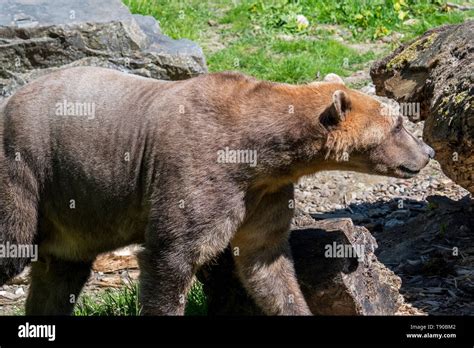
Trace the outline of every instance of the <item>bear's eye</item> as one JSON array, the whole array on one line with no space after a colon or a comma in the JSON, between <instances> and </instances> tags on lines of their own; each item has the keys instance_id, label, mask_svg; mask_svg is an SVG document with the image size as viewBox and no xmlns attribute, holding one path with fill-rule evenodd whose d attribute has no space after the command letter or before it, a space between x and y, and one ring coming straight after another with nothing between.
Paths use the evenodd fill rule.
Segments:
<instances>
[{"instance_id":1,"label":"bear's eye","mask_svg":"<svg viewBox=\"0 0 474 348\"><path fill-rule=\"evenodd\" d=\"M394 132L398 132L402 130L403 126L403 119L400 115L400 117L398 117L395 127L393 129Z\"/></svg>"}]
</instances>

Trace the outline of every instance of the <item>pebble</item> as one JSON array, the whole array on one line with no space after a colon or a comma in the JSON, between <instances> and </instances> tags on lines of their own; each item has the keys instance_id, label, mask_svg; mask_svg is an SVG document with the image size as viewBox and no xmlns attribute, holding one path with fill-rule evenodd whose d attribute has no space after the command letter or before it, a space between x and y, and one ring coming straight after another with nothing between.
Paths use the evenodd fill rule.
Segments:
<instances>
[{"instance_id":1,"label":"pebble","mask_svg":"<svg viewBox=\"0 0 474 348\"><path fill-rule=\"evenodd\" d=\"M410 215L410 211L406 209L400 209L390 213L387 217L387 219L396 219L401 220L409 217Z\"/></svg>"},{"instance_id":2,"label":"pebble","mask_svg":"<svg viewBox=\"0 0 474 348\"><path fill-rule=\"evenodd\" d=\"M401 220L397 219L389 219L391 220L386 221L384 225L384 229L388 229L392 228L396 226L403 225L405 222Z\"/></svg>"},{"instance_id":3,"label":"pebble","mask_svg":"<svg viewBox=\"0 0 474 348\"><path fill-rule=\"evenodd\" d=\"M375 218L383 216L386 212L384 210L377 208L373 209L369 209L368 212L368 216L372 218Z\"/></svg>"},{"instance_id":4,"label":"pebble","mask_svg":"<svg viewBox=\"0 0 474 348\"><path fill-rule=\"evenodd\" d=\"M5 299L12 300L16 300L16 299L21 296L12 293L5 291L0 291L0 297L7 298Z\"/></svg>"}]
</instances>

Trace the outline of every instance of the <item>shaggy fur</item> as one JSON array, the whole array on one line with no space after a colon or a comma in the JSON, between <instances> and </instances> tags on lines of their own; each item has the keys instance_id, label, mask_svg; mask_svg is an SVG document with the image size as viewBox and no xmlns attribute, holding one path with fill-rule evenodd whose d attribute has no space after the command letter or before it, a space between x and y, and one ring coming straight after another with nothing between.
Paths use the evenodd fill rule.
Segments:
<instances>
[{"instance_id":1,"label":"shaggy fur","mask_svg":"<svg viewBox=\"0 0 474 348\"><path fill-rule=\"evenodd\" d=\"M101 68L81 67L59 71L37 80L22 88L0 107L0 243L38 243L40 260L33 265L31 290L27 302L27 314L66 314L72 312L71 295L77 296L87 278L93 260L100 253L133 243L143 243L145 248L139 257L141 272L141 300L144 314L183 314L185 297L197 269L217 255L230 244L239 251L235 257L238 273L247 291L267 314L310 314L295 277L288 242L288 231L293 212L293 185L301 176L321 170L342 169L406 177L410 177L427 164L432 150L411 135L392 118L381 115L381 105L374 99L333 82L296 86L258 81L237 73L210 74L179 82L156 81ZM219 163L218 152L227 149L256 151L258 161L253 166L248 163ZM29 260L2 258L0 262L0 284L22 271ZM93 103L95 117L58 114L58 103Z\"/></svg>"}]
</instances>

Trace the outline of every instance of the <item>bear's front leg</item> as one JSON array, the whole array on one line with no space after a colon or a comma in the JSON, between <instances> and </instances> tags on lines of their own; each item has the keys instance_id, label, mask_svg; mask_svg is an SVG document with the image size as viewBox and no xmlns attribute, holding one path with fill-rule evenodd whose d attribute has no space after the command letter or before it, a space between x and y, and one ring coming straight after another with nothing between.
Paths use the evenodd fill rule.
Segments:
<instances>
[{"instance_id":1,"label":"bear's front leg","mask_svg":"<svg viewBox=\"0 0 474 348\"><path fill-rule=\"evenodd\" d=\"M226 194L224 190L219 191L225 195L209 195L195 196L191 199L187 199L183 205L178 201L168 200L166 205L161 205L159 212L154 219L150 222L146 232L145 249L139 254L140 274L140 296L143 315L184 315L186 300L195 273L201 266L216 256L228 246L242 220L245 213L245 206L241 195ZM210 189L201 186L200 191L195 190L191 192L205 192Z\"/></svg>"},{"instance_id":2,"label":"bear's front leg","mask_svg":"<svg viewBox=\"0 0 474 348\"><path fill-rule=\"evenodd\" d=\"M186 298L194 275L194 260L187 249L184 242L181 246L179 240L160 236L152 241L145 242L145 248L138 256L140 268L140 300L142 308L141 315L184 315Z\"/></svg>"},{"instance_id":3,"label":"bear's front leg","mask_svg":"<svg viewBox=\"0 0 474 348\"><path fill-rule=\"evenodd\" d=\"M231 244L238 275L247 291L254 300L263 310L267 315L312 315L303 296L296 278L289 242L289 230L294 209L293 192L293 185L289 185L275 193L268 194L264 196L251 216L238 231Z\"/></svg>"}]
</instances>

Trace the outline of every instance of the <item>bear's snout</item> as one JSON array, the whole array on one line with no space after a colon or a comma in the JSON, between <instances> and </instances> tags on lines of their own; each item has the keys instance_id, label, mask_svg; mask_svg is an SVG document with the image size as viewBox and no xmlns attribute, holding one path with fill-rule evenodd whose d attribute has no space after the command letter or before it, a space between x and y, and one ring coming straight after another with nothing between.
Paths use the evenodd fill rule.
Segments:
<instances>
[{"instance_id":1,"label":"bear's snout","mask_svg":"<svg viewBox=\"0 0 474 348\"><path fill-rule=\"evenodd\" d=\"M430 159L434 159L435 155L435 153L434 149L425 143L423 141L423 147L424 151L426 154Z\"/></svg>"}]
</instances>

